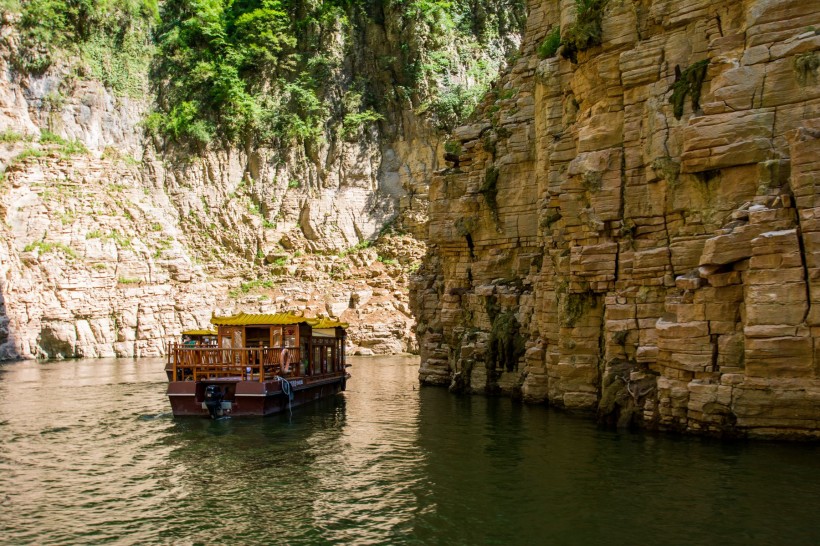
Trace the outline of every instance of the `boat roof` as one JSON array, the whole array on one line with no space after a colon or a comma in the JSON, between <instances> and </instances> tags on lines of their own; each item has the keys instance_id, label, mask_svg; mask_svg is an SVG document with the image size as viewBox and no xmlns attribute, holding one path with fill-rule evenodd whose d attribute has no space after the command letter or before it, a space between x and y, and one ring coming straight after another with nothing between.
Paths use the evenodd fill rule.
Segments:
<instances>
[{"instance_id":1,"label":"boat roof","mask_svg":"<svg viewBox=\"0 0 820 546\"><path fill-rule=\"evenodd\" d=\"M217 332L213 330L201 329L194 329L192 330L186 330L182 332L182 335L205 335L216 336Z\"/></svg>"},{"instance_id":2,"label":"boat roof","mask_svg":"<svg viewBox=\"0 0 820 546\"><path fill-rule=\"evenodd\" d=\"M311 326L315 329L327 329L339 327L346 329L349 325L348 323L344 322L337 321L325 318L320 318L317 323Z\"/></svg>"},{"instance_id":3,"label":"boat roof","mask_svg":"<svg viewBox=\"0 0 820 546\"><path fill-rule=\"evenodd\" d=\"M320 319L308 318L291 313L259 314L240 313L236 315L225 317L212 317L211 323L218 326L253 326L258 325L262 326L279 325L289 325L303 323L314 326Z\"/></svg>"}]
</instances>

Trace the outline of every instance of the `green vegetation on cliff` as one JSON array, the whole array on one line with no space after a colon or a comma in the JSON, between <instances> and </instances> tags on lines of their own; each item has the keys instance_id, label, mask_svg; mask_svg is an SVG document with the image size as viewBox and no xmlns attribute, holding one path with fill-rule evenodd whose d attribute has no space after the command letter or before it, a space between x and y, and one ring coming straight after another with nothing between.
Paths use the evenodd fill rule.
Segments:
<instances>
[{"instance_id":1,"label":"green vegetation on cliff","mask_svg":"<svg viewBox=\"0 0 820 546\"><path fill-rule=\"evenodd\" d=\"M158 16L157 0L30 0L18 2L6 0L1 10L19 15L20 43L14 62L18 70L37 73L46 69L62 55L65 59L78 57L81 61L75 68L83 75L94 77L117 93L138 96L146 91L148 65L153 53L151 33Z\"/></svg>"},{"instance_id":2,"label":"green vegetation on cliff","mask_svg":"<svg viewBox=\"0 0 820 546\"><path fill-rule=\"evenodd\" d=\"M690 97L692 107L693 111L698 109L702 85L705 78L709 62L708 58L693 64L682 71L679 66L676 66L676 81L672 87L672 94L670 98L670 102L673 106L673 112L676 118L680 119L683 114L686 95Z\"/></svg>"},{"instance_id":3,"label":"green vegetation on cliff","mask_svg":"<svg viewBox=\"0 0 820 546\"><path fill-rule=\"evenodd\" d=\"M539 46L537 52L539 58L543 59L553 57L556 53L561 44L560 27L556 25L547 35L543 41Z\"/></svg>"},{"instance_id":4,"label":"green vegetation on cliff","mask_svg":"<svg viewBox=\"0 0 820 546\"><path fill-rule=\"evenodd\" d=\"M604 10L609 0L575 0L576 20L565 29L561 42L564 47L562 55L575 62L577 57L577 53L598 45L602 44L603 30L602 23Z\"/></svg>"},{"instance_id":5,"label":"green vegetation on cliff","mask_svg":"<svg viewBox=\"0 0 820 546\"><path fill-rule=\"evenodd\" d=\"M383 122L386 129L400 123L400 112L412 109L446 132L468 117L496 75L507 52L512 51L524 20L524 0L214 0L79 0L2 0L2 11L14 13L20 36L15 63L18 72L40 73L59 61L72 68L73 77L98 79L118 95L147 96L151 82L156 108L143 123L148 131L171 141L198 147L215 141L222 144L290 144L337 138L352 139L363 137L362 128Z\"/></svg>"},{"instance_id":6,"label":"green vegetation on cliff","mask_svg":"<svg viewBox=\"0 0 820 546\"><path fill-rule=\"evenodd\" d=\"M343 138L355 137L361 126L385 119L391 105L408 100L421 113L427 113L440 128L449 129L470 113L499 66L490 66L480 47L521 24L520 10L500 9L509 2L420 0L388 0L363 4L349 0L273 0L228 2L224 0L175 0L164 4L157 39L159 50L154 77L158 85L158 109L148 122L149 127L175 140L205 144L218 136L226 141L286 142L315 140L338 126ZM384 26L374 31L373 22ZM461 84L465 78L475 84Z\"/></svg>"},{"instance_id":7,"label":"green vegetation on cliff","mask_svg":"<svg viewBox=\"0 0 820 546\"><path fill-rule=\"evenodd\" d=\"M159 109L149 122L150 126L177 140L210 141L219 130L226 140L234 141L250 132L259 134L263 140L275 136L304 138L316 135L326 111L317 96L318 76L327 60L316 57L303 60L296 50L295 22L288 14L294 11L291 2L275 0L226 2L222 0L172 0L163 6L163 21L158 30L159 54L156 65ZM306 25L339 19L341 6L327 2L299 22Z\"/></svg>"},{"instance_id":8,"label":"green vegetation on cliff","mask_svg":"<svg viewBox=\"0 0 820 546\"><path fill-rule=\"evenodd\" d=\"M505 371L510 372L518 369L518 362L525 352L525 339L520 330L520 325L513 310L502 310L495 297L489 297L485 303L487 314L492 323L486 356L485 364L488 372Z\"/></svg>"}]
</instances>

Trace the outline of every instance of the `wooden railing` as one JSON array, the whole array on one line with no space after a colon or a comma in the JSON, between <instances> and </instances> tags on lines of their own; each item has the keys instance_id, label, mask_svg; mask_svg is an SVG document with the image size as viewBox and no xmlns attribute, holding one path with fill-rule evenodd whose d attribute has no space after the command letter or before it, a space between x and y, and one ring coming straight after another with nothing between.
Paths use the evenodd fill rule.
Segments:
<instances>
[{"instance_id":1,"label":"wooden railing","mask_svg":"<svg viewBox=\"0 0 820 546\"><path fill-rule=\"evenodd\" d=\"M288 348L289 371L283 370L282 361L282 348L252 348L228 349L213 347L191 347L176 343L168 343L168 369L172 370L171 380L175 381L223 378L235 378L261 382L274 379L275 376L292 377L299 374L299 365L301 361L301 352L299 348Z\"/></svg>"}]
</instances>

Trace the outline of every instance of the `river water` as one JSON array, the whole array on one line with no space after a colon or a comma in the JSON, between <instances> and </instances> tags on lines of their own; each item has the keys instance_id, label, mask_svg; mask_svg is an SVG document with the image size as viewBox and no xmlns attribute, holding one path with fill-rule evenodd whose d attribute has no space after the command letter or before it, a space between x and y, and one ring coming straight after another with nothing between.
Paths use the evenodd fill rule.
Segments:
<instances>
[{"instance_id":1,"label":"river water","mask_svg":"<svg viewBox=\"0 0 820 546\"><path fill-rule=\"evenodd\" d=\"M417 358L353 358L347 392L286 414L262 419L175 419L169 414L162 359L125 359L11 363L0 366L0 543L7 544L564 544L721 544L820 544L820 446L757 442L730 442L599 429L587 420L503 399L453 396L444 389L417 386Z\"/></svg>"}]
</instances>

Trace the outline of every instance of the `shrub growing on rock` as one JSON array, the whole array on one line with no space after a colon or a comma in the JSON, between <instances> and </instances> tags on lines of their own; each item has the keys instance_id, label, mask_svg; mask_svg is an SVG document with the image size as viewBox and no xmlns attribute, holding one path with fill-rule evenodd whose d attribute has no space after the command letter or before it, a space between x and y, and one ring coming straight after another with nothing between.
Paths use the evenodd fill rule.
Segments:
<instances>
[{"instance_id":1,"label":"shrub growing on rock","mask_svg":"<svg viewBox=\"0 0 820 546\"><path fill-rule=\"evenodd\" d=\"M566 28L561 43L564 47L561 55L575 62L577 57L577 52L582 51L601 44L603 35L602 22L603 12L608 0L575 0L577 14L575 22Z\"/></svg>"}]
</instances>

